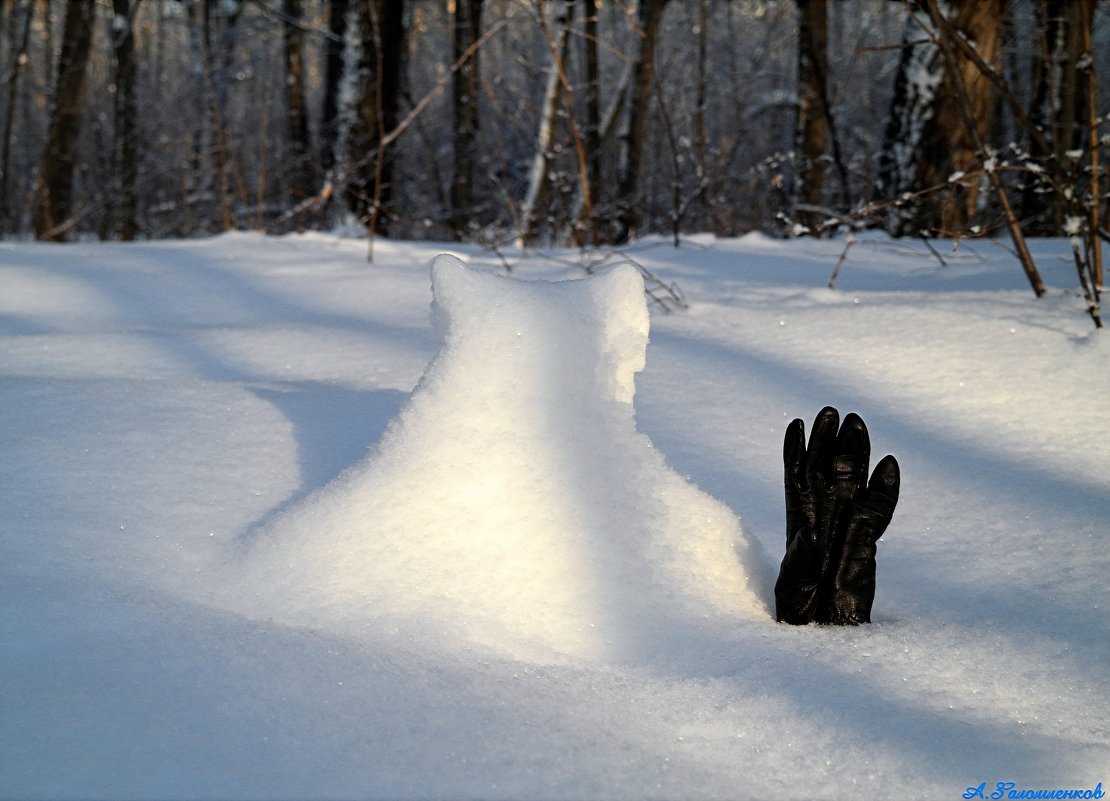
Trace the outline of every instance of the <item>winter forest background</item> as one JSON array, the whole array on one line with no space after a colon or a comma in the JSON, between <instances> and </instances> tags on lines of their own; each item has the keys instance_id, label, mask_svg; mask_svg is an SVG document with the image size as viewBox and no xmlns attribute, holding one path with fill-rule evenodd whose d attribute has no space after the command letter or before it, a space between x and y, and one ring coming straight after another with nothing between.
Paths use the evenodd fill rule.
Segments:
<instances>
[{"instance_id":1,"label":"winter forest background","mask_svg":"<svg viewBox=\"0 0 1110 801\"><path fill-rule=\"evenodd\" d=\"M1069 235L1093 317L1102 276L1099 251L1106 183L1100 181L1104 115L1097 77L1109 58L1104 5L1092 0L842 1L648 0L3 0L0 63L3 73L0 232L55 240L90 234L106 239L188 237L232 229L300 230L352 223L395 238L612 244L646 233L826 233L835 229L878 227L897 235L1008 237L1037 294L1044 288L1022 240L1027 235Z\"/></svg>"},{"instance_id":2,"label":"winter forest background","mask_svg":"<svg viewBox=\"0 0 1110 801\"><path fill-rule=\"evenodd\" d=\"M1110 4L1086 0L577 0L0 0L0 643L0 798L950 799L1013 783L1011 795L1101 793L1110 785L1110 551L1106 547L1110 486L1110 341L1097 326L1106 214ZM782 431L828 404L866 418L874 455L895 454L903 479L897 514L880 547L874 624L864 627L774 625L772 585L784 547Z\"/></svg>"}]
</instances>

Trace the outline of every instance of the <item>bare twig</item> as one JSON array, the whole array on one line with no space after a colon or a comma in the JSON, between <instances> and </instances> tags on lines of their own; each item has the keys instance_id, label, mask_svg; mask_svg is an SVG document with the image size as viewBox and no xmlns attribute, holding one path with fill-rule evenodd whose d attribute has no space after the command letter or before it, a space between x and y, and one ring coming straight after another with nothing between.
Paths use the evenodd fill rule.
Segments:
<instances>
[{"instance_id":1,"label":"bare twig","mask_svg":"<svg viewBox=\"0 0 1110 801\"><path fill-rule=\"evenodd\" d=\"M509 20L502 20L491 28L470 46L441 78L394 129L383 136L380 146L384 148L396 141L437 96L442 93L455 74L472 58L475 53L497 34L507 26Z\"/></svg>"},{"instance_id":2,"label":"bare twig","mask_svg":"<svg viewBox=\"0 0 1110 801\"><path fill-rule=\"evenodd\" d=\"M937 260L942 267L948 266L946 261L942 255L936 249L932 244L927 236L923 234L919 237L931 253Z\"/></svg>"},{"instance_id":3,"label":"bare twig","mask_svg":"<svg viewBox=\"0 0 1110 801\"><path fill-rule=\"evenodd\" d=\"M845 245L836 263L828 282L828 289L835 289L835 284L842 266L846 260L849 250L857 241L855 237L849 234L845 241Z\"/></svg>"},{"instance_id":4,"label":"bare twig","mask_svg":"<svg viewBox=\"0 0 1110 801\"><path fill-rule=\"evenodd\" d=\"M535 251L530 251L535 256L541 256L548 261L579 269L589 275L624 264L634 266L640 273L645 283L645 295L665 313L688 309L689 305L684 293L676 282L668 282L659 277L622 249L597 248L579 250L575 256L563 256ZM498 242L486 246L484 252L495 254L506 272L512 272L516 266L507 259Z\"/></svg>"},{"instance_id":5,"label":"bare twig","mask_svg":"<svg viewBox=\"0 0 1110 801\"><path fill-rule=\"evenodd\" d=\"M1087 309L1096 328L1102 328L1097 287L1092 288L1087 276L1087 262L1080 250L1080 243L1077 236L1072 236L1071 240L1074 262L1076 266L1080 284L1087 305Z\"/></svg>"}]
</instances>

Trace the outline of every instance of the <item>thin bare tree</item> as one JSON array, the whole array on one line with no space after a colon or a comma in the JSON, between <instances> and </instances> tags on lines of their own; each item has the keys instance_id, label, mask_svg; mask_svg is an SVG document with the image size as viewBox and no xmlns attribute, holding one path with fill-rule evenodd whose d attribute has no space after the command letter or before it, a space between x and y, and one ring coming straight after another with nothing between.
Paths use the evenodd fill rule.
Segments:
<instances>
[{"instance_id":1,"label":"thin bare tree","mask_svg":"<svg viewBox=\"0 0 1110 801\"><path fill-rule=\"evenodd\" d=\"M328 29L323 48L324 67L323 94L320 118L319 143L319 163L325 174L331 173L338 163L344 160L339 151L342 122L341 91L346 75L346 62L345 58L348 20L350 0L326 0L328 19Z\"/></svg>"},{"instance_id":2,"label":"thin bare tree","mask_svg":"<svg viewBox=\"0 0 1110 801\"><path fill-rule=\"evenodd\" d=\"M474 186L475 164L478 159L477 145L480 121L478 110L481 93L480 53L476 51L454 74L452 85L453 172L451 187L451 229L455 238L460 241L472 232L474 205ZM457 62L481 38L483 0L455 0L454 14L452 19L454 58Z\"/></svg>"},{"instance_id":3,"label":"thin bare tree","mask_svg":"<svg viewBox=\"0 0 1110 801\"><path fill-rule=\"evenodd\" d=\"M614 239L617 244L626 243L640 228L642 213L638 196L643 154L648 132L649 115L655 82L655 60L656 44L664 12L669 0L640 0L633 22L637 41L630 98L618 162L618 192Z\"/></svg>"},{"instance_id":4,"label":"thin bare tree","mask_svg":"<svg viewBox=\"0 0 1110 801\"><path fill-rule=\"evenodd\" d=\"M544 3L540 0L534 0L534 11L538 23L545 34L551 53L535 147L526 194L521 207L522 232L520 237L523 245L531 245L536 239L544 219L552 166L554 162L558 119L562 108L566 77L562 74L568 53L570 16L570 6L567 0L555 0L553 14L556 31L553 35L544 17Z\"/></svg>"},{"instance_id":5,"label":"thin bare tree","mask_svg":"<svg viewBox=\"0 0 1110 801\"><path fill-rule=\"evenodd\" d=\"M406 36L404 0L356 0L361 50L358 60L358 92L352 129L349 136L347 157L351 165L346 192L348 207L366 226L371 238L387 229L389 216L387 211L392 191L393 162L386 143L386 134L398 126Z\"/></svg>"},{"instance_id":6,"label":"thin bare tree","mask_svg":"<svg viewBox=\"0 0 1110 801\"><path fill-rule=\"evenodd\" d=\"M137 184L140 154L140 139L138 105L138 69L134 32L134 19L140 0L113 0L113 14L110 30L113 58L114 90L114 170L118 186L114 212L117 236L124 241L134 240L138 232L138 207Z\"/></svg>"},{"instance_id":7,"label":"thin bare tree","mask_svg":"<svg viewBox=\"0 0 1110 801\"><path fill-rule=\"evenodd\" d=\"M95 9L93 0L67 0L61 50L57 68L48 137L41 159L39 193L35 217L36 236L44 240L64 239L71 222L76 148L81 127L86 85L86 71L92 39L92 27Z\"/></svg>"},{"instance_id":8,"label":"thin bare tree","mask_svg":"<svg viewBox=\"0 0 1110 801\"><path fill-rule=\"evenodd\" d=\"M10 35L8 46L11 57L4 83L8 89L4 104L5 111L3 132L0 136L0 232L7 230L13 214L11 199L12 195L11 145L17 110L18 92L28 58L30 35L34 17L34 0L24 0L18 5L13 2L6 21ZM17 20L16 14L22 14Z\"/></svg>"},{"instance_id":9,"label":"thin bare tree","mask_svg":"<svg viewBox=\"0 0 1110 801\"><path fill-rule=\"evenodd\" d=\"M309 135L304 47L304 27L302 16L301 0L283 0L282 15L283 26L284 86L288 132L292 162L290 180L290 193L294 202L299 202L313 193L315 181Z\"/></svg>"},{"instance_id":10,"label":"thin bare tree","mask_svg":"<svg viewBox=\"0 0 1110 801\"><path fill-rule=\"evenodd\" d=\"M847 171L837 135L829 89L828 40L828 0L796 0L798 16L798 86L797 118L795 128L795 220L806 232L817 235L826 230L822 224L829 216L823 209L826 193L827 164L831 161L837 172L840 190L839 205L844 212L849 206Z\"/></svg>"}]
</instances>

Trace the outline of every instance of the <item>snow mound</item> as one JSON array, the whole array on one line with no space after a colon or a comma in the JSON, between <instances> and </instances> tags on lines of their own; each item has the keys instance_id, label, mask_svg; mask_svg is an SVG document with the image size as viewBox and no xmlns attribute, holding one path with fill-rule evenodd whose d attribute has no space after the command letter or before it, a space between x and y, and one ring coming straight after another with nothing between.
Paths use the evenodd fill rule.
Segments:
<instances>
[{"instance_id":1,"label":"snow mound","mask_svg":"<svg viewBox=\"0 0 1110 801\"><path fill-rule=\"evenodd\" d=\"M649 326L641 274L627 265L587 279L555 282L518 280L468 269L454 256L440 255L432 262L433 321L443 342L403 409L362 461L252 535L239 572L239 595L253 598L249 614L302 625L359 629L380 620L442 639L485 647L510 657L539 660L566 657L606 660L636 660L751 619L767 620L770 585L765 560L732 511L673 472L634 423L635 374L644 368Z\"/></svg>"}]
</instances>

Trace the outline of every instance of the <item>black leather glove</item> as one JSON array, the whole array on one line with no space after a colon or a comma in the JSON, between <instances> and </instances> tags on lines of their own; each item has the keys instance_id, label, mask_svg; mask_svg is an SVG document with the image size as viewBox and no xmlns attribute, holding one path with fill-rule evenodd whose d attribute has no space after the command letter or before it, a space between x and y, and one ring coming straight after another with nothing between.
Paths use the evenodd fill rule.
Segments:
<instances>
[{"instance_id":1,"label":"black leather glove","mask_svg":"<svg viewBox=\"0 0 1110 801\"><path fill-rule=\"evenodd\" d=\"M784 442L787 544L775 590L778 621L800 625L812 622L845 625L869 622L875 592L876 542L889 525L897 500L900 480L897 460L886 455L867 481L870 452L869 436L861 418L852 412L840 426L838 410L826 406L815 419L807 448L803 421L797 418L788 427Z\"/></svg>"}]
</instances>

